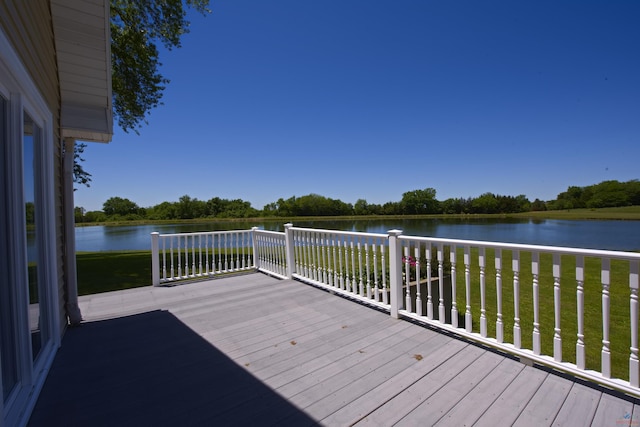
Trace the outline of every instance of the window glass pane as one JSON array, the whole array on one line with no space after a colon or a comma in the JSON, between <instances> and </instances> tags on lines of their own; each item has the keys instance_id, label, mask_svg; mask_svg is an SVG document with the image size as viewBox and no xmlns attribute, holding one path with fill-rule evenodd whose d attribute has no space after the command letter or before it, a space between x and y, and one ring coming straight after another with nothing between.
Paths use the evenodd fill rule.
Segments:
<instances>
[{"instance_id":1,"label":"window glass pane","mask_svg":"<svg viewBox=\"0 0 640 427\"><path fill-rule=\"evenodd\" d=\"M36 166L38 143L40 139L41 132L29 115L25 111L24 116L23 159L23 191L25 203L25 224L27 235L29 306L29 323L32 345L32 354L34 361L42 348L41 320L43 320L40 311L39 279L38 275L40 246L38 236L38 232L36 187L38 170Z\"/></svg>"},{"instance_id":2,"label":"window glass pane","mask_svg":"<svg viewBox=\"0 0 640 427\"><path fill-rule=\"evenodd\" d=\"M18 382L17 345L15 307L15 291L12 287L9 275L8 257L9 249L7 224L8 220L7 178L4 173L6 169L7 159L8 129L8 101L0 95L0 162L2 174L0 174L0 351L2 378L2 391L5 402Z\"/></svg>"}]
</instances>

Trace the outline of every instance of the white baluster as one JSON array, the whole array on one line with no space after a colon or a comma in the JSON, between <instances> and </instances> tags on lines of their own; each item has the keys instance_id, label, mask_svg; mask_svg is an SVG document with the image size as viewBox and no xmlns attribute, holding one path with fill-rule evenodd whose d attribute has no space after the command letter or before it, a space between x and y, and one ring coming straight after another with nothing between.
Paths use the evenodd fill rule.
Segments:
<instances>
[{"instance_id":1,"label":"white baluster","mask_svg":"<svg viewBox=\"0 0 640 427\"><path fill-rule=\"evenodd\" d=\"M216 235L217 244L217 248L218 248L216 256L218 267L218 272L221 272L223 267L222 260L223 251L222 248L222 236L223 235L220 234Z\"/></svg>"},{"instance_id":2,"label":"white baluster","mask_svg":"<svg viewBox=\"0 0 640 427\"><path fill-rule=\"evenodd\" d=\"M166 253L166 238L162 237L162 254L163 262L162 260L163 268L163 280L167 280L167 272Z\"/></svg>"},{"instance_id":3,"label":"white baluster","mask_svg":"<svg viewBox=\"0 0 640 427\"><path fill-rule=\"evenodd\" d=\"M334 279L334 286L339 288L341 287L340 276L340 267L338 262L339 250L340 249L339 244L339 238L335 235L333 235L332 240L333 261Z\"/></svg>"},{"instance_id":4,"label":"white baluster","mask_svg":"<svg viewBox=\"0 0 640 427\"><path fill-rule=\"evenodd\" d=\"M427 281L427 317L429 320L433 320L433 307L432 286L431 263L432 254L431 247L431 243L427 243L425 250L426 267Z\"/></svg>"},{"instance_id":5,"label":"white baluster","mask_svg":"<svg viewBox=\"0 0 640 427\"><path fill-rule=\"evenodd\" d=\"M472 331L472 323L471 300L471 287L470 264L470 248L467 244L464 249L465 278L466 301L465 314L465 331L471 333Z\"/></svg>"},{"instance_id":6,"label":"white baluster","mask_svg":"<svg viewBox=\"0 0 640 427\"><path fill-rule=\"evenodd\" d=\"M171 261L170 270L170 276L172 280L175 277L174 272L175 274L174 263L173 244L173 237L169 237L170 247L170 263Z\"/></svg>"},{"instance_id":7,"label":"white baluster","mask_svg":"<svg viewBox=\"0 0 640 427\"><path fill-rule=\"evenodd\" d=\"M287 262L288 262L287 258L286 237L284 241L282 237L278 239L279 243L279 262L281 274L284 276L288 276L287 269Z\"/></svg>"},{"instance_id":8,"label":"white baluster","mask_svg":"<svg viewBox=\"0 0 640 427\"><path fill-rule=\"evenodd\" d=\"M202 276L203 272L202 252L202 235L198 235L198 255L199 253L198 260L199 260L198 265L199 270L199 275Z\"/></svg>"},{"instance_id":9,"label":"white baluster","mask_svg":"<svg viewBox=\"0 0 640 427\"><path fill-rule=\"evenodd\" d=\"M231 258L230 262L232 271L237 271L240 267L239 242L239 236L237 232L230 234L230 252Z\"/></svg>"},{"instance_id":10,"label":"white baluster","mask_svg":"<svg viewBox=\"0 0 640 427\"><path fill-rule=\"evenodd\" d=\"M180 236L178 236L177 239L177 249L176 247L177 252L177 256L178 266L177 265L178 272L178 276L180 279L183 275L182 274L182 240Z\"/></svg>"},{"instance_id":11,"label":"white baluster","mask_svg":"<svg viewBox=\"0 0 640 427\"><path fill-rule=\"evenodd\" d=\"M554 313L555 317L554 336L553 340L554 344L554 359L557 363L562 361L562 350L561 327L561 305L560 276L561 272L560 265L560 255L555 253L553 255L553 266L554 288Z\"/></svg>"},{"instance_id":12,"label":"white baluster","mask_svg":"<svg viewBox=\"0 0 640 427\"><path fill-rule=\"evenodd\" d=\"M237 245L236 250L238 254L239 259L239 263L238 268L241 270L245 269L245 240L246 236L245 232L239 232L238 237L239 241L235 244Z\"/></svg>"},{"instance_id":13,"label":"white baluster","mask_svg":"<svg viewBox=\"0 0 640 427\"><path fill-rule=\"evenodd\" d=\"M229 267L230 271L235 271L237 268L237 250L236 233L229 233L228 236L229 258Z\"/></svg>"},{"instance_id":14,"label":"white baluster","mask_svg":"<svg viewBox=\"0 0 640 427\"><path fill-rule=\"evenodd\" d=\"M343 238L339 237L338 240L338 254L339 276L339 285L342 290L346 289L346 282L344 273L343 262L343 246L347 244L344 242Z\"/></svg>"},{"instance_id":15,"label":"white baluster","mask_svg":"<svg viewBox=\"0 0 640 427\"><path fill-rule=\"evenodd\" d=\"M423 311L421 293L421 286L420 279L421 275L420 268L421 264L420 257L420 245L417 241L414 251L415 262L416 276L416 313L419 317L423 315Z\"/></svg>"},{"instance_id":16,"label":"white baluster","mask_svg":"<svg viewBox=\"0 0 640 427\"><path fill-rule=\"evenodd\" d=\"M378 269L378 240L374 239L372 246L373 256L374 281L374 297L375 301L380 302L379 294L380 294L379 290Z\"/></svg>"},{"instance_id":17,"label":"white baluster","mask_svg":"<svg viewBox=\"0 0 640 427\"><path fill-rule=\"evenodd\" d=\"M300 273L301 270L300 265L300 243L298 231L294 230L292 231L293 249L294 254L293 261L294 271L298 273Z\"/></svg>"},{"instance_id":18,"label":"white baluster","mask_svg":"<svg viewBox=\"0 0 640 427\"><path fill-rule=\"evenodd\" d=\"M323 233L322 237L322 241L323 267L323 271L324 283L331 285L331 272L329 258L330 255L328 238L326 233Z\"/></svg>"},{"instance_id":19,"label":"white baluster","mask_svg":"<svg viewBox=\"0 0 640 427\"><path fill-rule=\"evenodd\" d=\"M309 278L312 279L315 277L315 267L313 255L314 251L314 247L313 236L312 232L308 232L308 251L309 273Z\"/></svg>"},{"instance_id":20,"label":"white baluster","mask_svg":"<svg viewBox=\"0 0 640 427\"><path fill-rule=\"evenodd\" d=\"M230 266L229 265L229 236L226 232L224 235L224 243L223 241L224 247L224 269L225 271L229 271Z\"/></svg>"},{"instance_id":21,"label":"white baluster","mask_svg":"<svg viewBox=\"0 0 640 427\"><path fill-rule=\"evenodd\" d=\"M502 343L504 339L503 325L502 302L502 264L501 249L495 249L495 258L496 280L497 306L496 333L496 339L498 343Z\"/></svg>"},{"instance_id":22,"label":"white baluster","mask_svg":"<svg viewBox=\"0 0 640 427\"><path fill-rule=\"evenodd\" d=\"M301 232L295 231L296 241L296 245L295 249L297 252L297 256L295 256L296 260L296 271L298 274L305 275L304 252L304 238Z\"/></svg>"},{"instance_id":23,"label":"white baluster","mask_svg":"<svg viewBox=\"0 0 640 427\"><path fill-rule=\"evenodd\" d=\"M404 258L405 280L405 308L408 312L412 312L412 308L410 292L410 282L411 278L410 269L410 262L409 247L408 245L404 247Z\"/></svg>"},{"instance_id":24,"label":"white baluster","mask_svg":"<svg viewBox=\"0 0 640 427\"><path fill-rule=\"evenodd\" d=\"M539 252L532 252L532 281L533 303L533 326L532 339L533 353L536 355L540 355L541 351L541 342L539 318Z\"/></svg>"},{"instance_id":25,"label":"white baluster","mask_svg":"<svg viewBox=\"0 0 640 427\"><path fill-rule=\"evenodd\" d=\"M350 291L354 293L357 293L356 271L355 258L355 248L353 238L352 239L350 243L351 255L351 286Z\"/></svg>"},{"instance_id":26,"label":"white baluster","mask_svg":"<svg viewBox=\"0 0 640 427\"><path fill-rule=\"evenodd\" d=\"M210 270L209 249L209 242L210 234L206 234L205 237L205 274L208 275L210 274Z\"/></svg>"},{"instance_id":27,"label":"white baluster","mask_svg":"<svg viewBox=\"0 0 640 427\"><path fill-rule=\"evenodd\" d=\"M519 264L519 251L513 250L512 264L513 276L514 319L513 334L513 343L516 348L521 348L521 332L519 312L520 298L520 292L519 275L520 271Z\"/></svg>"},{"instance_id":28,"label":"white baluster","mask_svg":"<svg viewBox=\"0 0 640 427\"><path fill-rule=\"evenodd\" d=\"M371 285L370 274L370 262L369 245L367 240L365 243L365 252L366 274L366 297L369 299L373 298L372 297Z\"/></svg>"},{"instance_id":29,"label":"white baluster","mask_svg":"<svg viewBox=\"0 0 640 427\"><path fill-rule=\"evenodd\" d=\"M305 231L306 232L302 232L303 245L304 262L303 260L304 268L304 276L310 279L309 250L310 252L309 233Z\"/></svg>"},{"instance_id":30,"label":"white baluster","mask_svg":"<svg viewBox=\"0 0 640 427\"><path fill-rule=\"evenodd\" d=\"M385 245L381 243L380 248L381 252L382 278L382 299L384 304L389 304L388 298L387 287L386 276L387 278L387 272L385 263L386 259L385 255L386 251Z\"/></svg>"},{"instance_id":31,"label":"white baluster","mask_svg":"<svg viewBox=\"0 0 640 427\"><path fill-rule=\"evenodd\" d=\"M438 267L439 289L439 319L440 323L446 323L445 311L444 298L444 285L443 254L443 245L439 243L437 250Z\"/></svg>"},{"instance_id":32,"label":"white baluster","mask_svg":"<svg viewBox=\"0 0 640 427\"><path fill-rule=\"evenodd\" d=\"M274 236L270 236L269 240L270 242L270 254L271 260L272 270L279 274L282 274L280 267L281 267L279 260L279 245L277 240Z\"/></svg>"},{"instance_id":33,"label":"white baluster","mask_svg":"<svg viewBox=\"0 0 640 427\"><path fill-rule=\"evenodd\" d=\"M196 266L196 237L195 235L191 237L191 250L192 254L191 261L191 277L195 277L196 273L197 273Z\"/></svg>"},{"instance_id":34,"label":"white baluster","mask_svg":"<svg viewBox=\"0 0 640 427\"><path fill-rule=\"evenodd\" d=\"M245 248L244 257L245 261L244 265L247 269L251 267L251 251L252 247L251 236L252 235L250 231L245 234Z\"/></svg>"},{"instance_id":35,"label":"white baluster","mask_svg":"<svg viewBox=\"0 0 640 427\"><path fill-rule=\"evenodd\" d=\"M451 244L450 250L451 272L451 293L452 297L451 320L451 324L454 328L458 328L458 320L457 297L457 290L456 279L457 275L456 268L456 246Z\"/></svg>"},{"instance_id":36,"label":"white baluster","mask_svg":"<svg viewBox=\"0 0 640 427\"><path fill-rule=\"evenodd\" d=\"M487 338L487 328L486 307L486 303L485 262L485 248L483 247L478 248L479 254L480 283L481 308L480 317L480 332L482 337Z\"/></svg>"},{"instance_id":37,"label":"white baluster","mask_svg":"<svg viewBox=\"0 0 640 427\"><path fill-rule=\"evenodd\" d=\"M639 334L638 322L639 310L639 302L638 298L639 286L639 261L631 261L629 268L630 304L630 326L631 336L629 366L629 381L631 386L636 388L640 387L640 367L638 334Z\"/></svg>"},{"instance_id":38,"label":"white baluster","mask_svg":"<svg viewBox=\"0 0 640 427\"><path fill-rule=\"evenodd\" d=\"M326 283L326 273L324 259L324 241L322 233L317 233L317 240L316 238L317 246L317 252L318 274L318 281L322 283Z\"/></svg>"},{"instance_id":39,"label":"white baluster","mask_svg":"<svg viewBox=\"0 0 640 427\"><path fill-rule=\"evenodd\" d=\"M326 254L327 272L327 282L329 286L334 286L334 270L332 264L332 243L330 234L325 234L325 250Z\"/></svg>"},{"instance_id":40,"label":"white baluster","mask_svg":"<svg viewBox=\"0 0 640 427\"><path fill-rule=\"evenodd\" d=\"M351 289L350 271L349 264L349 243L347 238L345 238L344 243L344 249L345 271L345 290L350 291Z\"/></svg>"},{"instance_id":41,"label":"white baluster","mask_svg":"<svg viewBox=\"0 0 640 427\"><path fill-rule=\"evenodd\" d=\"M359 281L358 286L359 284L359 295L364 297L365 294L364 291L363 272L362 253L361 239L359 238L357 243L358 259L358 265Z\"/></svg>"},{"instance_id":42,"label":"white baluster","mask_svg":"<svg viewBox=\"0 0 640 427\"><path fill-rule=\"evenodd\" d=\"M316 272L316 280L323 283L323 276L322 253L322 242L319 233L315 233L315 249L314 256L315 254Z\"/></svg>"},{"instance_id":43,"label":"white baluster","mask_svg":"<svg viewBox=\"0 0 640 427\"><path fill-rule=\"evenodd\" d=\"M577 304L577 332L576 355L576 365L578 369L585 369L586 364L585 359L584 326L584 256L578 255L576 258L576 276L577 288L576 292Z\"/></svg>"},{"instance_id":44,"label":"white baluster","mask_svg":"<svg viewBox=\"0 0 640 427\"><path fill-rule=\"evenodd\" d=\"M601 371L604 378L611 378L611 359L609 333L610 327L610 298L609 294L610 284L610 259L604 258L602 260L601 278L602 286L602 341L601 360L602 364Z\"/></svg>"}]
</instances>

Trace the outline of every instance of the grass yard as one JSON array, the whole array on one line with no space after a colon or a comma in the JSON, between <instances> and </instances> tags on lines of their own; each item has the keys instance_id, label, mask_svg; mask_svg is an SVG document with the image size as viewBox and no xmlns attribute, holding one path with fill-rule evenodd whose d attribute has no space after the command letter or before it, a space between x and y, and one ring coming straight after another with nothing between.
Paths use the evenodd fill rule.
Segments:
<instances>
[{"instance_id":1,"label":"grass yard","mask_svg":"<svg viewBox=\"0 0 640 427\"><path fill-rule=\"evenodd\" d=\"M77 263L78 289L79 295L84 295L151 285L151 251L106 251L104 252L78 252L76 257Z\"/></svg>"}]
</instances>

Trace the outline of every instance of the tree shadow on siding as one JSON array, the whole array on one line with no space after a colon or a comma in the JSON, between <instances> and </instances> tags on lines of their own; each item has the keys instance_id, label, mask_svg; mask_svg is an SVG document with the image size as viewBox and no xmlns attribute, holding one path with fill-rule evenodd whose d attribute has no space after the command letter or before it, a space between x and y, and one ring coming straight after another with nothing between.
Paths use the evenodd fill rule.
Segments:
<instances>
[{"instance_id":1,"label":"tree shadow on siding","mask_svg":"<svg viewBox=\"0 0 640 427\"><path fill-rule=\"evenodd\" d=\"M272 425L312 425L317 423L258 380L167 311L153 311L141 314L103 321L89 322L67 331L29 422L29 426L129 426Z\"/></svg>"}]
</instances>

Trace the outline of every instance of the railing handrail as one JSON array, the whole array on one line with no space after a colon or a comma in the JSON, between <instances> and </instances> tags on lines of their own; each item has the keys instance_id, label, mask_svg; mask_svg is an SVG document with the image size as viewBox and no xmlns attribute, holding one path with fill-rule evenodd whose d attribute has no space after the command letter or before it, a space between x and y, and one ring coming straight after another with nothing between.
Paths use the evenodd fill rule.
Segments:
<instances>
[{"instance_id":1,"label":"railing handrail","mask_svg":"<svg viewBox=\"0 0 640 427\"><path fill-rule=\"evenodd\" d=\"M514 249L539 252L544 253L559 253L563 255L578 255L630 260L640 260L640 253L625 251L620 251L604 250L584 248L574 248L558 246L538 245L503 242L494 242L475 240L429 237L420 236L400 235L399 240L432 242L446 244L454 244L460 246L483 246L492 248L509 249Z\"/></svg>"},{"instance_id":2,"label":"railing handrail","mask_svg":"<svg viewBox=\"0 0 640 427\"><path fill-rule=\"evenodd\" d=\"M256 229L252 231L256 232L254 233L265 235L280 236L284 236L284 233L275 231L259 229Z\"/></svg>"},{"instance_id":3,"label":"railing handrail","mask_svg":"<svg viewBox=\"0 0 640 427\"><path fill-rule=\"evenodd\" d=\"M309 232L320 233L327 233L358 237L363 237L384 238L388 237L388 234L384 233L359 232L355 231L346 231L327 229L321 229L298 227L292 227L293 230Z\"/></svg>"},{"instance_id":4,"label":"railing handrail","mask_svg":"<svg viewBox=\"0 0 640 427\"><path fill-rule=\"evenodd\" d=\"M250 233L252 230L242 229L235 230L230 230L208 231L196 232L174 233L162 233L156 232L161 237L182 237L187 236L210 235L226 234L243 233Z\"/></svg>"}]
</instances>

